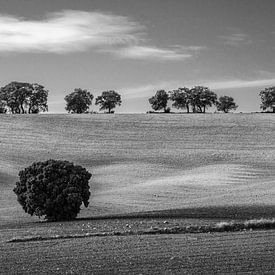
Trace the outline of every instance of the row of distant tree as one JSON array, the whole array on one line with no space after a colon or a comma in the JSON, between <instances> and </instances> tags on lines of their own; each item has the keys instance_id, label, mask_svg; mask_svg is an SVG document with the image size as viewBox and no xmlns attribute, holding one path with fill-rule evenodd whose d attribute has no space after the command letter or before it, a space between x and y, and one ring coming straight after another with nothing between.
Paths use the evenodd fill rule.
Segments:
<instances>
[{"instance_id":1,"label":"row of distant tree","mask_svg":"<svg viewBox=\"0 0 275 275\"><path fill-rule=\"evenodd\" d=\"M216 106L217 110L227 113L232 110L236 110L238 107L233 98L229 96L222 96L218 98L216 94L207 87L201 86L196 86L190 89L185 87L167 92L164 90L158 90L155 95L148 99L154 111L170 112L168 105L169 100L172 101L172 106L178 109L185 110L188 112L200 113L204 113L208 107ZM13 81L0 89L0 113L24 114L26 113L33 114L48 111L48 106L47 101L49 92L42 85L35 83L33 84ZM79 88L65 96L66 107L64 108L70 113L83 113L88 112L94 98L94 96L87 90ZM122 102L120 94L113 90L104 91L103 93L95 99L95 104L99 106L100 110L112 113L115 107L121 105ZM264 110L272 110L275 114L275 86L260 90L261 108Z\"/></svg>"},{"instance_id":2,"label":"row of distant tree","mask_svg":"<svg viewBox=\"0 0 275 275\"><path fill-rule=\"evenodd\" d=\"M196 86L190 89L186 87L180 88L167 92L165 90L161 90L157 91L153 97L149 98L149 102L153 110L158 111L170 112L170 108L167 106L170 99L172 102L172 106L178 109L186 110L188 114L191 111L195 113L204 113L208 107L216 106L217 110L222 112L227 113L232 110L236 110L238 106L235 102L233 97L227 96L222 96L218 98L216 93L212 92L208 87L200 86ZM275 114L275 87L270 87L260 91L261 103L261 108L264 110L271 109Z\"/></svg>"},{"instance_id":3,"label":"row of distant tree","mask_svg":"<svg viewBox=\"0 0 275 275\"><path fill-rule=\"evenodd\" d=\"M65 97L66 105L65 109L70 113L83 113L87 112L92 103L92 101L94 97L91 93L86 90L84 90L80 88L76 89ZM100 110L105 110L109 113L112 113L114 108L118 105L119 107L122 103L121 99L121 95L115 91L114 90L110 90L108 91L104 91L101 95L96 98L95 104L100 106Z\"/></svg>"},{"instance_id":4,"label":"row of distant tree","mask_svg":"<svg viewBox=\"0 0 275 275\"><path fill-rule=\"evenodd\" d=\"M25 114L27 113L30 114L38 113L48 111L48 91L42 85L19 82L14 81L5 86L0 89L0 113ZM66 105L65 109L70 113L84 113L88 111L94 97L91 93L86 90L78 88L73 91L73 92L65 96ZM121 105L121 96L115 91L104 91L101 95L96 98L95 104L100 106L100 110L105 110L109 113L113 112L113 110L117 105Z\"/></svg>"},{"instance_id":5,"label":"row of distant tree","mask_svg":"<svg viewBox=\"0 0 275 275\"><path fill-rule=\"evenodd\" d=\"M218 99L217 94L212 91L207 87L201 86L196 86L190 89L186 87L171 91L167 93L165 90L161 90L157 91L155 95L148 100L154 110L157 111L162 110L167 113L170 112L170 108L167 105L169 100L173 101L172 106L178 109L186 109L187 113L191 111L194 113L205 113L206 109L215 105L219 111L227 113L231 110L236 110L238 106L237 106L232 97L227 96L223 96Z\"/></svg>"}]
</instances>

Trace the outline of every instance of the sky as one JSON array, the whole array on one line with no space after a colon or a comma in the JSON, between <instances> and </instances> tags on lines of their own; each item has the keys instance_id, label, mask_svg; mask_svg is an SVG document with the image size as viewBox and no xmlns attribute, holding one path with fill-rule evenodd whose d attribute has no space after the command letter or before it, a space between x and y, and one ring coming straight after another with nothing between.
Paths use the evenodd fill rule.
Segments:
<instances>
[{"instance_id":1,"label":"sky","mask_svg":"<svg viewBox=\"0 0 275 275\"><path fill-rule=\"evenodd\" d=\"M275 86L275 0L270 0L76 0L0 0L0 87L12 81L39 83L49 90L48 106L51 113L65 113L65 104L64 97L76 88L87 89L96 97L106 90L115 90L122 95L122 105L115 110L119 113L138 113L150 110L148 99L160 89L168 91L183 87L191 87L197 85L207 86L219 96L226 95L232 96L239 106L237 112L251 112L260 110L259 92L266 87ZM93 103L91 110L98 111L98 107Z\"/></svg>"}]
</instances>

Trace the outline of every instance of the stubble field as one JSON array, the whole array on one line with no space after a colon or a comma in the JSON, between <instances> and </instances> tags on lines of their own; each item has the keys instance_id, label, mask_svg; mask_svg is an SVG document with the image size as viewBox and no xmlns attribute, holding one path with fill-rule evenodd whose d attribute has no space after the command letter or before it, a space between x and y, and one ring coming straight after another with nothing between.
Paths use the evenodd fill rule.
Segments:
<instances>
[{"instance_id":1,"label":"stubble field","mask_svg":"<svg viewBox=\"0 0 275 275\"><path fill-rule=\"evenodd\" d=\"M95 260L97 266L105 266L109 259L114 272L126 270L144 274L162 267L156 262L163 264L162 273L179 272L178 266L195 273L203 269L217 271L228 264L228 271L234 272L248 270L257 272L266 266L266 271L275 270L270 261L274 260L275 235L274 231L263 231L248 233L220 233L210 234L214 245L203 244L209 242L210 235L204 234L193 236L203 240L194 246L187 235L105 237L16 244L6 244L9 238L33 235L46 235L79 232L122 230L130 226L144 228L161 224L168 220L170 224L210 224L221 220L275 217L275 117L271 114L257 114L155 115L146 115L4 115L0 117L0 234L1 250L5 252L1 259L5 263L1 271L6 274L9 267L21 254L36 253L36 260L30 256L29 260L50 267L50 262L55 260L51 271L65 273L62 261L70 259L69 249L75 248L80 263L86 259ZM82 211L78 222L55 224L36 223L37 219L23 213L12 191L19 171L33 162L50 158L68 160L82 165L93 174L90 184L91 190L90 206ZM126 264L119 255L117 266L111 258L125 250ZM115 215L120 214L119 219L89 219L94 217ZM50 246L56 247L56 258L45 262L44 257L51 259ZM24 267L23 258L11 269L15 272ZM244 269L233 261L239 256L244 258ZM88 272L92 262L87 266L79 265L79 271ZM142 216L125 213L155 211ZM21 269L27 273L35 272L37 266L31 265L33 269ZM184 265L184 256L191 258L189 267ZM196 257L201 263L197 270L193 261ZM145 265L144 269L136 268L137 264ZM171 263L169 258L178 259L176 263ZM93 269L96 273L100 272L100 267ZM178 245L179 240L185 240L182 245ZM168 243L173 252L167 251ZM109 244L113 246L113 250L108 250ZM78 272L74 265L72 272ZM132 256L133 267L129 262ZM252 264L258 259L258 264ZM136 250L137 243L140 248ZM94 251L88 255L89 250ZM145 256L150 252L150 257ZM209 263L213 260L213 266Z\"/></svg>"}]
</instances>

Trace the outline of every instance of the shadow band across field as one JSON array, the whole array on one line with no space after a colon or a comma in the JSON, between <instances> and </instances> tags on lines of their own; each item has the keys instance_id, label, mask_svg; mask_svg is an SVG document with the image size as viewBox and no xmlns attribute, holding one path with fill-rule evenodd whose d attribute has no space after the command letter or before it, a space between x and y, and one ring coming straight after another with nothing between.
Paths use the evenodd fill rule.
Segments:
<instances>
[{"instance_id":1,"label":"shadow band across field","mask_svg":"<svg viewBox=\"0 0 275 275\"><path fill-rule=\"evenodd\" d=\"M186 208L176 209L160 210L152 211L138 212L122 214L102 215L98 216L78 218L77 220L85 220L120 219L135 219L140 218L144 219L157 218L172 218L195 219L236 219L245 220L250 219L271 218L275 218L275 205L249 205L241 206L237 205L235 206L219 206L197 207Z\"/></svg>"},{"instance_id":2,"label":"shadow band across field","mask_svg":"<svg viewBox=\"0 0 275 275\"><path fill-rule=\"evenodd\" d=\"M275 229L275 219L261 219L257 220L249 220L242 222L221 222L214 225L208 225L200 226L196 225L179 227L181 226L176 226L169 228L152 228L139 231L134 231L130 230L124 231L100 232L96 233L76 234L58 235L43 237L45 236L40 236L20 238L15 238L8 241L9 242L17 243L20 242L43 241L63 239L70 239L92 237L120 236L139 235L148 235L171 234L185 234L206 233L229 232L234 232L250 230L266 230Z\"/></svg>"},{"instance_id":3,"label":"shadow band across field","mask_svg":"<svg viewBox=\"0 0 275 275\"><path fill-rule=\"evenodd\" d=\"M191 208L174 209L153 211L132 213L111 215L106 215L81 218L76 219L75 221L109 220L124 219L142 219L167 218L192 219L196 220L200 219L209 220L221 220L218 223L206 225L199 225L195 224L186 226L177 226L161 228L159 227L153 227L141 230L127 230L104 232L88 232L84 234L70 234L46 236L39 236L19 238L14 238L7 241L10 242L19 242L42 241L64 239L68 239L94 237L119 236L140 235L176 234L204 233L227 232L233 232L245 230L264 230L275 229L275 205L247 205L243 206L215 206Z\"/></svg>"}]
</instances>

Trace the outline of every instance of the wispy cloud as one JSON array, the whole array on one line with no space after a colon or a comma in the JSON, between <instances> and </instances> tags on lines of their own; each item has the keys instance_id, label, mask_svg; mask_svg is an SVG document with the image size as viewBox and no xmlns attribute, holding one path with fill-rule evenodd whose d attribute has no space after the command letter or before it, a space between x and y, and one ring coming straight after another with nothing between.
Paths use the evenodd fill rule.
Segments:
<instances>
[{"instance_id":1,"label":"wispy cloud","mask_svg":"<svg viewBox=\"0 0 275 275\"><path fill-rule=\"evenodd\" d=\"M61 12L49 14L46 18L40 21L31 20L5 15L0 15L0 52L46 52L63 53L86 50L91 47L97 47L105 45L122 45L135 42L141 39L142 31L144 27L126 17L97 12L91 12L67 10Z\"/></svg>"},{"instance_id":2,"label":"wispy cloud","mask_svg":"<svg viewBox=\"0 0 275 275\"><path fill-rule=\"evenodd\" d=\"M275 72L274 72L267 70L256 70L254 73L256 77L264 79L271 79L275 76Z\"/></svg>"},{"instance_id":3,"label":"wispy cloud","mask_svg":"<svg viewBox=\"0 0 275 275\"><path fill-rule=\"evenodd\" d=\"M246 45L251 43L252 42L247 34L241 33L232 33L228 35L221 35L217 37L226 45L237 47L242 45Z\"/></svg>"},{"instance_id":4,"label":"wispy cloud","mask_svg":"<svg viewBox=\"0 0 275 275\"><path fill-rule=\"evenodd\" d=\"M204 48L202 47L193 46L187 47L180 47L176 46L168 48L162 48L150 46L130 45L130 46L117 49L110 49L106 51L116 55L121 58L126 58L142 60L149 60L166 61L170 60L175 61L179 61L188 59L194 56L194 53Z\"/></svg>"},{"instance_id":5,"label":"wispy cloud","mask_svg":"<svg viewBox=\"0 0 275 275\"><path fill-rule=\"evenodd\" d=\"M173 89L178 86L177 85L178 83L179 82L171 80L173 81L162 81L155 83L129 87L125 87L120 89L122 92L123 90L123 98L129 98L127 99L138 98L142 98L151 95L153 95L157 90L162 89L169 91L171 89Z\"/></svg>"},{"instance_id":6,"label":"wispy cloud","mask_svg":"<svg viewBox=\"0 0 275 275\"><path fill-rule=\"evenodd\" d=\"M62 10L64 11L48 14L43 20L30 20L8 15L0 15L0 53L21 52L47 52L60 54L87 50L91 48L98 52L107 52L121 58L144 60L160 60L171 61L190 59L194 54L202 49L202 47L194 46L189 46L185 47L180 45L171 46L166 48L151 46L146 37L146 27L139 23L128 17L115 15L110 13L69 10Z\"/></svg>"},{"instance_id":7,"label":"wispy cloud","mask_svg":"<svg viewBox=\"0 0 275 275\"><path fill-rule=\"evenodd\" d=\"M270 85L275 85L275 78L271 78L269 79L249 80L234 80L214 81L210 81L205 83L206 86L208 86L213 89L228 89L245 88L262 87Z\"/></svg>"},{"instance_id":8,"label":"wispy cloud","mask_svg":"<svg viewBox=\"0 0 275 275\"><path fill-rule=\"evenodd\" d=\"M157 90L162 89L168 91L182 87L186 86L190 88L196 85L202 85L214 90L234 89L243 88L262 88L268 86L275 86L275 78L269 78L271 79L247 80L238 80L240 79L232 80L209 80L193 81L183 82L178 80L164 81L132 87L125 87L120 89L123 93L123 97L129 99L134 98L138 98L147 97L154 94Z\"/></svg>"}]
</instances>

